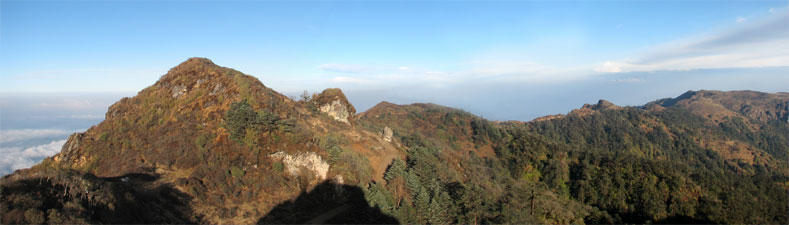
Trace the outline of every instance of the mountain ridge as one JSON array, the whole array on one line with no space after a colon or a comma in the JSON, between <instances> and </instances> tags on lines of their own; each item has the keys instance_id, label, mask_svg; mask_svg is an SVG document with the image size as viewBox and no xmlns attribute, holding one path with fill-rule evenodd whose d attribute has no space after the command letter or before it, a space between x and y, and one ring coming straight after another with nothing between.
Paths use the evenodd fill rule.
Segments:
<instances>
[{"instance_id":1,"label":"mountain ridge","mask_svg":"<svg viewBox=\"0 0 789 225\"><path fill-rule=\"evenodd\" d=\"M207 58L189 58L133 97L120 100L108 108L104 121L84 132L71 135L61 151L32 168L17 171L0 179L3 209L2 223L29 223L38 221L107 222L107 218L91 216L111 205L137 205L141 209L164 207L168 216L156 217L154 211L134 211L160 219L140 222L253 223L267 220L269 212L317 215L309 201L328 201L327 205L341 206L346 202L366 202L374 209L363 209L365 213L382 213L368 218L394 218L404 223L639 223L676 220L680 222L766 223L787 221L775 204L789 198L777 190L789 190L789 149L787 145L789 93L690 91L675 98L657 100L638 107L621 107L602 99L596 104L587 104L565 115L555 115L528 121L493 122L459 109L428 103L399 105L383 101L359 114L340 89L331 88L302 100L293 100L267 87L257 79L230 68L220 67ZM743 192L754 193L754 198L715 188L745 182ZM76 190L81 188L99 192L104 200L87 202L91 197ZM93 189L100 186L125 187L132 183L134 188ZM725 204L750 205L745 208L725 208ZM763 210L766 216L751 215L749 210ZM35 195L36 191L53 194L65 189L67 194ZM123 200L124 196L137 196L145 201ZM340 190L357 190L351 199ZM638 202L618 202L624 196ZM759 207L753 198L768 202ZM311 212L300 212L298 207L307 207ZM299 199L307 203L286 204ZM614 184L632 185L628 189ZM54 205L35 202L59 202Z\"/></svg>"}]
</instances>

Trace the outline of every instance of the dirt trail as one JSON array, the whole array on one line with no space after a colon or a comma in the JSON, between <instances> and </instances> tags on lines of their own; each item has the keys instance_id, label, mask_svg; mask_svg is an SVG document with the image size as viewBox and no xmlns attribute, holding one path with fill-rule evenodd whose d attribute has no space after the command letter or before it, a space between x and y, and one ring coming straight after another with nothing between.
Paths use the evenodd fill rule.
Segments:
<instances>
[{"instance_id":1,"label":"dirt trail","mask_svg":"<svg viewBox=\"0 0 789 225\"><path fill-rule=\"evenodd\" d=\"M368 134L367 139L355 143L351 145L351 149L366 156L370 162L372 169L372 179L378 182L383 181L384 174L389 164L395 159L404 159L404 154L396 147L392 143L386 142L372 135L375 134ZM373 149L369 148L373 145Z\"/></svg>"}]
</instances>

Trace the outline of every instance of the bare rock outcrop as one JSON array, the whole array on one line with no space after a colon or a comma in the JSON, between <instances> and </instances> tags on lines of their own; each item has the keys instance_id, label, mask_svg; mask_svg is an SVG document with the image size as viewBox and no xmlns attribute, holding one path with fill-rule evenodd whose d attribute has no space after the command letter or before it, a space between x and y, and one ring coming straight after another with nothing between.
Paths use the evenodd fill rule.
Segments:
<instances>
[{"instance_id":1,"label":"bare rock outcrop","mask_svg":"<svg viewBox=\"0 0 789 225\"><path fill-rule=\"evenodd\" d=\"M53 161L58 162L63 162L70 163L77 166L83 165L86 161L86 157L80 153L80 147L82 140L86 135L83 133L74 133L70 135L66 142L62 147L61 152L52 157Z\"/></svg>"},{"instance_id":2,"label":"bare rock outcrop","mask_svg":"<svg viewBox=\"0 0 789 225\"><path fill-rule=\"evenodd\" d=\"M601 99L600 99L597 104L589 105L590 104L586 104L581 108L586 108L594 110L600 110L617 109L621 109L621 107L614 104L608 101Z\"/></svg>"},{"instance_id":3,"label":"bare rock outcrop","mask_svg":"<svg viewBox=\"0 0 789 225\"><path fill-rule=\"evenodd\" d=\"M352 123L353 117L356 112L353 106L347 99L340 89L330 88L325 90L313 100L317 104L320 111L326 113L337 121L339 121L350 125Z\"/></svg>"},{"instance_id":4,"label":"bare rock outcrop","mask_svg":"<svg viewBox=\"0 0 789 225\"><path fill-rule=\"evenodd\" d=\"M382 132L381 134L383 138L386 142L392 142L393 132L389 127L385 127Z\"/></svg>"},{"instance_id":5,"label":"bare rock outcrop","mask_svg":"<svg viewBox=\"0 0 789 225\"><path fill-rule=\"evenodd\" d=\"M326 180L330 165L325 161L318 155L314 152L308 152L300 153L293 155L288 154L284 152L277 152L269 156L281 160L285 166L288 173L294 176L302 175L301 172L303 168L309 171L314 174L315 177L321 180Z\"/></svg>"}]
</instances>

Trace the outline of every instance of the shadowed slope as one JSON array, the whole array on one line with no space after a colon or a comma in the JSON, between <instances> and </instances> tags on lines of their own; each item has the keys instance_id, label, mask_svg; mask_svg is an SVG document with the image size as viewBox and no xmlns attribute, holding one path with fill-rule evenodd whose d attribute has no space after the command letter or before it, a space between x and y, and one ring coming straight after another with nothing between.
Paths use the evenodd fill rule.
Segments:
<instances>
[{"instance_id":1,"label":"shadowed slope","mask_svg":"<svg viewBox=\"0 0 789 225\"><path fill-rule=\"evenodd\" d=\"M258 221L258 224L287 224L298 223L321 224L398 224L399 222L393 217L383 214L380 209L369 206L365 199L364 194L361 188L354 186L337 184L329 181L320 184L308 192L304 192L292 201L287 201L280 204L275 207L265 216Z\"/></svg>"}]
</instances>

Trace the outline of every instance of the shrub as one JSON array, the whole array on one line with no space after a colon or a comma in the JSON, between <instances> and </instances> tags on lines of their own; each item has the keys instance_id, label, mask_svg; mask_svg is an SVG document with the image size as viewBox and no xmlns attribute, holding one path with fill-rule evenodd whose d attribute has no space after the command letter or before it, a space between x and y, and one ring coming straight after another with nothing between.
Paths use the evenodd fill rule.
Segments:
<instances>
[{"instance_id":1,"label":"shrub","mask_svg":"<svg viewBox=\"0 0 789 225\"><path fill-rule=\"evenodd\" d=\"M230 173L233 177L240 178L244 176L245 172L237 167L231 167L230 172Z\"/></svg>"},{"instance_id":2,"label":"shrub","mask_svg":"<svg viewBox=\"0 0 789 225\"><path fill-rule=\"evenodd\" d=\"M286 123L282 123L279 117L270 113L264 111L260 112L255 111L252 106L245 100L244 100L231 104L230 109L226 112L223 125L230 133L230 138L239 143L255 144L248 141L252 141L252 139L247 136L247 132L251 130L258 132L269 132L281 126L287 125Z\"/></svg>"},{"instance_id":3,"label":"shrub","mask_svg":"<svg viewBox=\"0 0 789 225\"><path fill-rule=\"evenodd\" d=\"M224 125L226 129L230 132L230 138L240 143L240 139L245 136L247 127L251 127L257 119L257 114L247 102L246 100L242 100L242 101L231 104L230 109L226 112Z\"/></svg>"},{"instance_id":4,"label":"shrub","mask_svg":"<svg viewBox=\"0 0 789 225\"><path fill-rule=\"evenodd\" d=\"M201 149L205 148L205 147L209 140L209 135L205 133L203 133L195 140L195 144L197 148Z\"/></svg>"},{"instance_id":5,"label":"shrub","mask_svg":"<svg viewBox=\"0 0 789 225\"><path fill-rule=\"evenodd\" d=\"M281 162L275 162L273 165L274 170L280 172L282 172L284 167L284 164Z\"/></svg>"},{"instance_id":6,"label":"shrub","mask_svg":"<svg viewBox=\"0 0 789 225\"><path fill-rule=\"evenodd\" d=\"M24 214L27 221L31 224L43 224L45 221L44 213L37 209L27 209Z\"/></svg>"}]
</instances>

